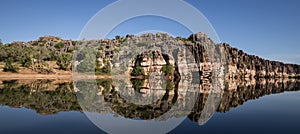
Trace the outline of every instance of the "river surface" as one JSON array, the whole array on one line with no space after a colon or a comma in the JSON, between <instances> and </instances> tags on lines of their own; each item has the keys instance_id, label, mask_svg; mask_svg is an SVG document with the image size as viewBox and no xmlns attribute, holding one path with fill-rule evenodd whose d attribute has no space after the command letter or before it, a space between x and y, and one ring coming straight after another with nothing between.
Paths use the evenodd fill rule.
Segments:
<instances>
[{"instance_id":1,"label":"river surface","mask_svg":"<svg viewBox=\"0 0 300 134\"><path fill-rule=\"evenodd\" d=\"M122 91L116 88L110 80L101 80L97 81L97 92L87 92L79 87L83 85L89 87L91 85L65 80L2 80L0 86L0 134L36 133L63 134L67 133L78 134L86 133L91 134L118 132L139 132L152 133L151 129L144 129L138 126L134 127L128 125L119 126L118 122L129 121L137 122L150 121L153 126L158 125L162 122L174 121L178 124L160 132L177 133L275 133L300 133L299 125L300 119L300 83L296 80L263 80L231 82L226 84L225 89L219 90L215 92L207 92L207 85L200 84L201 91L196 93L196 98L191 105L190 96L184 96L180 93L175 92L183 92L180 85L174 86L170 89L166 90L157 90L153 91L145 86L148 81L140 82L133 82L132 90L142 92L142 94L133 99L148 98L146 101L136 102L137 104L124 100L128 96L137 94L133 92L127 94L117 93ZM89 120L96 115L99 119L97 121L102 122L94 124L96 120ZM173 111L172 107L180 107ZM85 94L93 94L92 97ZM109 129L121 129L119 131ZM154 129L153 132L159 131ZM176 102L180 102L177 106Z\"/></svg>"}]
</instances>

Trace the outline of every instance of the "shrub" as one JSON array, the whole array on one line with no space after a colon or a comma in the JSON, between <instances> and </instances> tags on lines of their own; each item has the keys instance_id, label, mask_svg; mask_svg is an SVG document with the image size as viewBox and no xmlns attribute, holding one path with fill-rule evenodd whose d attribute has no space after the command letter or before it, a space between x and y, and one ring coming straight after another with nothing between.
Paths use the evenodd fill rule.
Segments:
<instances>
[{"instance_id":1,"label":"shrub","mask_svg":"<svg viewBox=\"0 0 300 134\"><path fill-rule=\"evenodd\" d=\"M96 65L95 67L96 55L96 51L92 48L88 48L80 50L76 56L76 61L79 61L80 63L76 68L78 72L83 73L90 73L95 72L95 69Z\"/></svg>"},{"instance_id":2,"label":"shrub","mask_svg":"<svg viewBox=\"0 0 300 134\"><path fill-rule=\"evenodd\" d=\"M60 43L57 43L54 47L58 49L60 49L64 47L64 44L62 42L58 42Z\"/></svg>"},{"instance_id":3,"label":"shrub","mask_svg":"<svg viewBox=\"0 0 300 134\"><path fill-rule=\"evenodd\" d=\"M133 87L136 91L140 91L140 90L144 84L144 80L138 79L132 79L130 80L133 86Z\"/></svg>"},{"instance_id":4,"label":"shrub","mask_svg":"<svg viewBox=\"0 0 300 134\"><path fill-rule=\"evenodd\" d=\"M38 41L34 41L32 44L32 46L38 46Z\"/></svg>"},{"instance_id":5,"label":"shrub","mask_svg":"<svg viewBox=\"0 0 300 134\"><path fill-rule=\"evenodd\" d=\"M140 47L144 46L151 43L147 41L143 41L138 43L135 45L138 47Z\"/></svg>"},{"instance_id":6,"label":"shrub","mask_svg":"<svg viewBox=\"0 0 300 134\"><path fill-rule=\"evenodd\" d=\"M173 66L169 64L165 65L164 65L161 70L164 74L165 72L165 75L169 75L172 74L173 68Z\"/></svg>"},{"instance_id":7,"label":"shrub","mask_svg":"<svg viewBox=\"0 0 300 134\"><path fill-rule=\"evenodd\" d=\"M95 63L94 65L93 61L87 60L85 60L81 62L80 63L77 67L77 71L81 73L90 73L95 71Z\"/></svg>"},{"instance_id":8,"label":"shrub","mask_svg":"<svg viewBox=\"0 0 300 134\"><path fill-rule=\"evenodd\" d=\"M119 41L121 37L118 35L114 37L116 38L115 39Z\"/></svg>"},{"instance_id":9,"label":"shrub","mask_svg":"<svg viewBox=\"0 0 300 134\"><path fill-rule=\"evenodd\" d=\"M101 74L110 74L111 72L111 65L109 61L104 60L104 67L100 68L98 67L97 66L95 70L96 74L100 75Z\"/></svg>"},{"instance_id":10,"label":"shrub","mask_svg":"<svg viewBox=\"0 0 300 134\"><path fill-rule=\"evenodd\" d=\"M167 91L173 90L173 85L174 85L171 81L167 81L166 88Z\"/></svg>"},{"instance_id":11,"label":"shrub","mask_svg":"<svg viewBox=\"0 0 300 134\"><path fill-rule=\"evenodd\" d=\"M19 68L17 65L13 64L13 59L12 58L8 58L5 63L5 65L3 71L6 72L11 72L15 73L18 72Z\"/></svg>"},{"instance_id":12,"label":"shrub","mask_svg":"<svg viewBox=\"0 0 300 134\"><path fill-rule=\"evenodd\" d=\"M133 71L131 73L132 76L136 76L145 75L144 70L141 66L136 66L138 67L133 68Z\"/></svg>"},{"instance_id":13,"label":"shrub","mask_svg":"<svg viewBox=\"0 0 300 134\"><path fill-rule=\"evenodd\" d=\"M50 54L49 62L50 61L56 61L58 56L58 55L55 51L51 51Z\"/></svg>"},{"instance_id":14,"label":"shrub","mask_svg":"<svg viewBox=\"0 0 300 134\"><path fill-rule=\"evenodd\" d=\"M102 50L100 51L104 50L104 47L103 46L99 46L98 50Z\"/></svg>"},{"instance_id":15,"label":"shrub","mask_svg":"<svg viewBox=\"0 0 300 134\"><path fill-rule=\"evenodd\" d=\"M32 64L31 58L30 57L26 55L25 57L24 55L24 57L21 61L22 66L25 67L30 67Z\"/></svg>"},{"instance_id":16,"label":"shrub","mask_svg":"<svg viewBox=\"0 0 300 134\"><path fill-rule=\"evenodd\" d=\"M149 52L149 57L153 58L154 54L153 56L153 52Z\"/></svg>"},{"instance_id":17,"label":"shrub","mask_svg":"<svg viewBox=\"0 0 300 134\"><path fill-rule=\"evenodd\" d=\"M68 53L64 53L61 55L59 55L56 62L60 69L64 70L68 70L71 63L72 58L72 54Z\"/></svg>"}]
</instances>

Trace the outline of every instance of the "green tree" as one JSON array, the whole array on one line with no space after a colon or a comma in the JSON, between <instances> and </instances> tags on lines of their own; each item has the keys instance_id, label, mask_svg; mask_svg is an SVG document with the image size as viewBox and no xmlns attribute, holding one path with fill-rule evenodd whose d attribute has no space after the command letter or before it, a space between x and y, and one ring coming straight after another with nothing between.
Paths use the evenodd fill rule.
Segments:
<instances>
[{"instance_id":1,"label":"green tree","mask_svg":"<svg viewBox=\"0 0 300 134\"><path fill-rule=\"evenodd\" d=\"M60 49L64 47L64 44L61 42L57 43L54 47L57 49Z\"/></svg>"},{"instance_id":2,"label":"green tree","mask_svg":"<svg viewBox=\"0 0 300 134\"><path fill-rule=\"evenodd\" d=\"M116 38L115 39L119 41L121 37L118 35L114 37Z\"/></svg>"},{"instance_id":3,"label":"green tree","mask_svg":"<svg viewBox=\"0 0 300 134\"><path fill-rule=\"evenodd\" d=\"M23 67L30 67L32 64L32 57L34 53L37 53L32 49L34 48L29 47L28 48L24 48L23 50L23 54L22 52L20 57L19 55L20 58L17 59L19 59L18 62L22 64Z\"/></svg>"},{"instance_id":4,"label":"green tree","mask_svg":"<svg viewBox=\"0 0 300 134\"><path fill-rule=\"evenodd\" d=\"M169 64L168 65L164 65L161 70L161 71L165 73L165 75L169 75L172 74L173 68L173 66Z\"/></svg>"},{"instance_id":5,"label":"green tree","mask_svg":"<svg viewBox=\"0 0 300 134\"><path fill-rule=\"evenodd\" d=\"M58 56L59 55L55 52L57 51L51 51L50 53L50 57L49 61L56 61Z\"/></svg>"},{"instance_id":6,"label":"green tree","mask_svg":"<svg viewBox=\"0 0 300 134\"><path fill-rule=\"evenodd\" d=\"M166 89L168 91L173 90L173 85L174 85L171 81L167 80Z\"/></svg>"},{"instance_id":7,"label":"green tree","mask_svg":"<svg viewBox=\"0 0 300 134\"><path fill-rule=\"evenodd\" d=\"M71 66L72 54L68 53L64 53L60 55L57 57L57 59L56 64L58 65L60 69L65 70L69 70L70 64Z\"/></svg>"},{"instance_id":8,"label":"green tree","mask_svg":"<svg viewBox=\"0 0 300 134\"><path fill-rule=\"evenodd\" d=\"M133 87L136 91L140 91L140 90L144 84L144 81L146 80L138 79L130 79L131 83L132 83Z\"/></svg>"},{"instance_id":9,"label":"green tree","mask_svg":"<svg viewBox=\"0 0 300 134\"><path fill-rule=\"evenodd\" d=\"M77 55L76 53L76 61L79 61L80 63L81 64L77 65L76 70L81 73L88 73L95 72L95 68L96 54L97 52L92 48L84 48L80 50L79 51Z\"/></svg>"},{"instance_id":10,"label":"green tree","mask_svg":"<svg viewBox=\"0 0 300 134\"><path fill-rule=\"evenodd\" d=\"M30 67L32 64L32 60L30 56L26 55L22 58L22 59L21 63L23 67Z\"/></svg>"},{"instance_id":11,"label":"green tree","mask_svg":"<svg viewBox=\"0 0 300 134\"><path fill-rule=\"evenodd\" d=\"M94 65L93 61L85 60L81 62L77 67L77 71L81 73L85 73L92 72L95 70L95 65L94 67L95 63Z\"/></svg>"},{"instance_id":12,"label":"green tree","mask_svg":"<svg viewBox=\"0 0 300 134\"><path fill-rule=\"evenodd\" d=\"M133 71L131 73L132 76L136 76L145 75L144 70L141 66L136 66L138 67L133 68Z\"/></svg>"},{"instance_id":13,"label":"green tree","mask_svg":"<svg viewBox=\"0 0 300 134\"><path fill-rule=\"evenodd\" d=\"M7 59L5 63L5 65L3 71L6 72L11 72L15 73L18 72L19 68L16 64L13 64L14 60L13 62L13 57L12 59L11 57Z\"/></svg>"},{"instance_id":14,"label":"green tree","mask_svg":"<svg viewBox=\"0 0 300 134\"><path fill-rule=\"evenodd\" d=\"M5 61L7 58L7 53L5 45L0 45L0 61Z\"/></svg>"}]
</instances>

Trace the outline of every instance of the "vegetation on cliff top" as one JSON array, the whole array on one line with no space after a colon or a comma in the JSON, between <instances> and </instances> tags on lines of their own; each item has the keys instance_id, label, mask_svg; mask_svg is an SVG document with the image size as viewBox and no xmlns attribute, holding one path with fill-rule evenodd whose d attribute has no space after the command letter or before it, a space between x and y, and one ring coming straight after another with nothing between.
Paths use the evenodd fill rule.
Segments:
<instances>
[{"instance_id":1,"label":"vegetation on cliff top","mask_svg":"<svg viewBox=\"0 0 300 134\"><path fill-rule=\"evenodd\" d=\"M63 40L58 37L50 36L46 36L44 37L40 37L38 40L25 43L26 42L15 42L6 44L2 44L0 39L0 64L4 64L3 71L16 73L23 68L31 69L34 72L46 74L53 73L57 72L55 70L72 71L73 53L75 49L75 45L79 43L83 43L83 41L77 41ZM84 60L78 64L77 69L78 72L96 71L97 74L109 74L111 70L111 66L109 61L104 61L104 65L100 67L95 65L91 60L97 62L93 54L96 54L98 58L100 53L93 53L85 52L81 52L77 56L77 60ZM98 47L103 49L103 46Z\"/></svg>"}]
</instances>

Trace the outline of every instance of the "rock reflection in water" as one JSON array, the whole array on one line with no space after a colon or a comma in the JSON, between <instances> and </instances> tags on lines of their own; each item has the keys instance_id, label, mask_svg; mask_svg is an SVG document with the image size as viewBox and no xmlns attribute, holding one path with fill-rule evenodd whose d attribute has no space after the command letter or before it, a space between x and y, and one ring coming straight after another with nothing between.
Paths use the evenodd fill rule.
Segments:
<instances>
[{"instance_id":1,"label":"rock reflection in water","mask_svg":"<svg viewBox=\"0 0 300 134\"><path fill-rule=\"evenodd\" d=\"M144 120L153 119L162 115L171 109L176 102L181 101L183 105L194 105L192 111L186 111L183 106L180 106L167 117L159 118L159 120L167 120L173 117L181 117L188 113L188 118L193 121L203 124L209 119L214 112L226 112L233 108L243 104L249 100L257 99L260 97L267 95L281 93L287 91L298 91L300 88L299 80L293 79L261 79L257 80L242 80L228 81L224 90L215 90L214 92L210 92L211 89L219 89L213 85L208 83L195 85L189 85L189 87L195 86L201 91L197 96L197 100L195 104L190 103L188 98L182 98L182 94L178 93L182 90L180 83L168 87L169 89L161 92L153 93L154 91L145 92L137 88L145 88L146 82L142 80L130 83L134 90L138 90L143 93L143 96L150 94L153 98L159 98L147 105L139 105L129 102L121 97L118 93L115 85L113 85L111 80L97 80L98 92L90 92L74 91L72 81L39 80L31 81L27 80L9 81L1 81L0 88L0 105L16 108L23 107L34 110L40 114L55 114L64 111L83 111L77 100L77 99L86 95L82 94L89 94L88 98L84 98L84 103L94 103L88 107L84 107L85 110L96 113L105 114L115 113L126 118L138 118ZM88 81L82 82L82 81L75 84L88 87L90 86ZM103 106L101 99L105 101L107 105ZM129 91L127 95L131 95Z\"/></svg>"}]
</instances>

